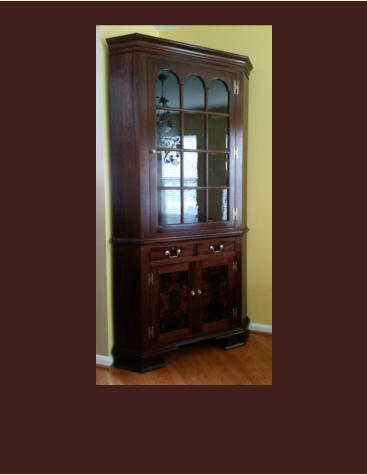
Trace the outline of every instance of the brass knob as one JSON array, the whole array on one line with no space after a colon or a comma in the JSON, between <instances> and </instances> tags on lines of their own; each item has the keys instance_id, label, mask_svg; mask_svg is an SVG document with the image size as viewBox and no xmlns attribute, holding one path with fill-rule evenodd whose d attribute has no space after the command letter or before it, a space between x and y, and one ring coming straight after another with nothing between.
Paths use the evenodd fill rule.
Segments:
<instances>
[{"instance_id":1,"label":"brass knob","mask_svg":"<svg viewBox=\"0 0 367 475\"><path fill-rule=\"evenodd\" d=\"M152 148L151 150L150 148L150 153L155 154L156 153L156 149Z\"/></svg>"},{"instance_id":2,"label":"brass knob","mask_svg":"<svg viewBox=\"0 0 367 475\"><path fill-rule=\"evenodd\" d=\"M202 295L202 291L199 289L198 288L197 293L198 295Z\"/></svg>"},{"instance_id":3,"label":"brass knob","mask_svg":"<svg viewBox=\"0 0 367 475\"><path fill-rule=\"evenodd\" d=\"M191 290L190 293L191 296L195 296L196 295L194 290Z\"/></svg>"}]
</instances>

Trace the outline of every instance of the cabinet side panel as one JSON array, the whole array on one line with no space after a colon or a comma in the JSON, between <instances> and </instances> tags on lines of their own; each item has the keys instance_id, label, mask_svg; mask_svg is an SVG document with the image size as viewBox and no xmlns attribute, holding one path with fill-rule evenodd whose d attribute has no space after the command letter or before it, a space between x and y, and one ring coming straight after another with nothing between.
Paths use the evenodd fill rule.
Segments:
<instances>
[{"instance_id":1,"label":"cabinet side panel","mask_svg":"<svg viewBox=\"0 0 367 475\"><path fill-rule=\"evenodd\" d=\"M111 152L111 180L112 202L112 223L113 237L135 237L139 235L140 222L139 217L139 206L140 202L139 191L139 170L136 151L135 109L134 64L133 53L126 54L110 56L109 84L110 90L110 130Z\"/></svg>"},{"instance_id":2,"label":"cabinet side panel","mask_svg":"<svg viewBox=\"0 0 367 475\"><path fill-rule=\"evenodd\" d=\"M242 208L241 212L242 222L242 226L244 229L247 225L247 162L248 140L248 112L249 90L249 81L246 76L242 75L243 87L243 93L241 99L241 113L243 117L243 125L241 122L241 140L239 140L239 145L242 149L239 155L242 159L241 167L240 171L242 178L242 182L240 188L242 192Z\"/></svg>"},{"instance_id":3,"label":"cabinet side panel","mask_svg":"<svg viewBox=\"0 0 367 475\"><path fill-rule=\"evenodd\" d=\"M114 287L113 291L114 313L114 329L115 349L138 349L141 345L141 267L140 250L139 246L118 245L113 248L113 283Z\"/></svg>"},{"instance_id":4,"label":"cabinet side panel","mask_svg":"<svg viewBox=\"0 0 367 475\"><path fill-rule=\"evenodd\" d=\"M235 278L235 306L237 307L238 311L239 318L241 319L242 315L246 316L246 313L243 314L242 312L246 312L246 295L242 291L242 268L246 262L246 257L245 253L242 253L242 242L243 238L236 238L235 243L235 254L236 252L235 258L236 264L235 269L236 267Z\"/></svg>"},{"instance_id":5,"label":"cabinet side panel","mask_svg":"<svg viewBox=\"0 0 367 475\"><path fill-rule=\"evenodd\" d=\"M249 80L246 76L243 76L243 93L242 97L243 121L243 137L241 145L243 146L242 155L243 162L242 165L242 210L241 215L243 228L247 228L247 167L248 139L248 124ZM242 283L240 280L239 287L242 292L242 310L241 317L248 317L247 312L247 231L245 231L241 244L242 254L240 276L242 276Z\"/></svg>"},{"instance_id":6,"label":"cabinet side panel","mask_svg":"<svg viewBox=\"0 0 367 475\"><path fill-rule=\"evenodd\" d=\"M237 152L236 167L235 190L235 206L238 211L236 225L237 228L242 228L244 215L243 210L242 192L244 184L242 173L242 166L245 159L243 152L243 136L244 108L247 101L244 96L246 95L244 80L244 75L240 73L237 73L236 78L239 83L239 94L235 96L236 98L235 116L236 130L236 140Z\"/></svg>"},{"instance_id":7,"label":"cabinet side panel","mask_svg":"<svg viewBox=\"0 0 367 475\"><path fill-rule=\"evenodd\" d=\"M149 234L150 212L150 190L149 183L150 161L152 155L149 150L153 147L152 138L155 127L151 120L155 120L151 112L153 104L152 97L149 97L148 90L148 79L147 58L144 53L135 53L134 62L135 76L136 98L135 128L136 132L136 143L137 157L139 164L140 188L140 228L142 236ZM155 82L150 86L155 88Z\"/></svg>"}]
</instances>

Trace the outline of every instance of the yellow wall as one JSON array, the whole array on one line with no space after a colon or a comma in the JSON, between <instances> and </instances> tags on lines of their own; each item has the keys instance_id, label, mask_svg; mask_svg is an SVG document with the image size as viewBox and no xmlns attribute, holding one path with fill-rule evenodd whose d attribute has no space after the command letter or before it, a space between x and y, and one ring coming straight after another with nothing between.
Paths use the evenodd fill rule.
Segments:
<instances>
[{"instance_id":1,"label":"yellow wall","mask_svg":"<svg viewBox=\"0 0 367 475\"><path fill-rule=\"evenodd\" d=\"M108 87L107 49L105 38L137 32L245 55L250 57L254 67L250 77L249 104L248 157L248 184L247 223L250 230L247 236L247 296L248 315L253 323L272 324L272 318L272 156L272 26L192 26L164 31L160 33L152 26L100 26L101 48L103 131L103 147L105 178L105 192L107 268L107 300L108 304L106 325L108 337L107 347L111 350L113 345L112 322L111 250L108 242L111 235L110 202L108 163L109 150L108 143ZM100 340L106 338L106 332L98 332L101 325L97 325L97 349L103 347ZM97 321L105 318L104 314L97 314Z\"/></svg>"}]
</instances>

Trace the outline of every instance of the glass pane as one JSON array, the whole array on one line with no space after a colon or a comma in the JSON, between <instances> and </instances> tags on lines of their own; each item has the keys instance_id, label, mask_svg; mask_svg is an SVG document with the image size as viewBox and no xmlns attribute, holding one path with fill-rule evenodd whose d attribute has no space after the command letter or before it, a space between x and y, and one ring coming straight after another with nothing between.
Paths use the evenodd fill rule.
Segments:
<instances>
[{"instance_id":1,"label":"glass pane","mask_svg":"<svg viewBox=\"0 0 367 475\"><path fill-rule=\"evenodd\" d=\"M180 107L179 90L179 84L176 76L172 73L168 71L161 71L156 79L156 106L173 107L178 108Z\"/></svg>"},{"instance_id":2,"label":"glass pane","mask_svg":"<svg viewBox=\"0 0 367 475\"><path fill-rule=\"evenodd\" d=\"M214 190L208 190L208 222L219 221L224 221L228 220L228 189L216 189Z\"/></svg>"},{"instance_id":3,"label":"glass pane","mask_svg":"<svg viewBox=\"0 0 367 475\"><path fill-rule=\"evenodd\" d=\"M169 224L181 224L181 195L180 190L158 190L158 217L160 225Z\"/></svg>"},{"instance_id":4,"label":"glass pane","mask_svg":"<svg viewBox=\"0 0 367 475\"><path fill-rule=\"evenodd\" d=\"M208 127L209 137L208 136L209 144L209 149L214 150L228 150L229 141L228 132L228 118L219 116L215 116L209 115L208 123Z\"/></svg>"},{"instance_id":5,"label":"glass pane","mask_svg":"<svg viewBox=\"0 0 367 475\"><path fill-rule=\"evenodd\" d=\"M185 79L184 86L184 108L196 110L205 110L205 91L202 80L196 76L190 75Z\"/></svg>"},{"instance_id":6,"label":"glass pane","mask_svg":"<svg viewBox=\"0 0 367 475\"><path fill-rule=\"evenodd\" d=\"M228 89L223 81L217 79L212 81L208 90L208 110L213 112L217 112L228 113Z\"/></svg>"},{"instance_id":7,"label":"glass pane","mask_svg":"<svg viewBox=\"0 0 367 475\"><path fill-rule=\"evenodd\" d=\"M205 222L205 190L191 189L193 190L184 190L184 223L190 223Z\"/></svg>"},{"instance_id":8,"label":"glass pane","mask_svg":"<svg viewBox=\"0 0 367 475\"><path fill-rule=\"evenodd\" d=\"M222 265L220 266L216 266L204 268L203 273L202 295L201 299L202 303L203 319L205 323L211 322L228 318L229 314L228 291L228 265Z\"/></svg>"},{"instance_id":9,"label":"glass pane","mask_svg":"<svg viewBox=\"0 0 367 475\"><path fill-rule=\"evenodd\" d=\"M180 148L181 144L181 140L180 121L180 113L175 111L156 110L157 134L157 147L174 148Z\"/></svg>"},{"instance_id":10,"label":"glass pane","mask_svg":"<svg viewBox=\"0 0 367 475\"><path fill-rule=\"evenodd\" d=\"M227 154L209 153L208 164L208 176L209 186L228 186L228 158Z\"/></svg>"},{"instance_id":11,"label":"glass pane","mask_svg":"<svg viewBox=\"0 0 367 475\"><path fill-rule=\"evenodd\" d=\"M205 186L205 164L206 158L205 153L191 152L184 152L184 186L196 187L199 186Z\"/></svg>"},{"instance_id":12,"label":"glass pane","mask_svg":"<svg viewBox=\"0 0 367 475\"><path fill-rule=\"evenodd\" d=\"M172 151L160 151L157 155L158 179L158 186L163 187L176 187L181 185L180 179L181 175L180 170L180 153Z\"/></svg>"},{"instance_id":13,"label":"glass pane","mask_svg":"<svg viewBox=\"0 0 367 475\"><path fill-rule=\"evenodd\" d=\"M188 327L188 317L189 279L188 270L167 273L159 275L159 321L160 333L164 333L182 329Z\"/></svg>"},{"instance_id":14,"label":"glass pane","mask_svg":"<svg viewBox=\"0 0 367 475\"><path fill-rule=\"evenodd\" d=\"M205 116L200 114L188 114L184 113L184 148L189 149L205 149Z\"/></svg>"}]
</instances>

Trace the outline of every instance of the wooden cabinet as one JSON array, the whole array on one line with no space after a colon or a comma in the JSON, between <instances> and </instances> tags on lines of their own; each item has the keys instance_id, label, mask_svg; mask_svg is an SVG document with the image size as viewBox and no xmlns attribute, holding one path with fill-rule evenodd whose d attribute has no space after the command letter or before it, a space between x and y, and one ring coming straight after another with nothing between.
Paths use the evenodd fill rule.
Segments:
<instances>
[{"instance_id":1,"label":"wooden cabinet","mask_svg":"<svg viewBox=\"0 0 367 475\"><path fill-rule=\"evenodd\" d=\"M110 55L110 100L111 164L114 288L114 360L116 366L137 371L146 371L164 366L162 355L184 344L209 338L219 340L226 349L244 344L248 333L246 309L241 307L241 240L246 229L242 208L242 188L245 157L248 78L252 65L247 57L137 34L108 39Z\"/></svg>"}]
</instances>

